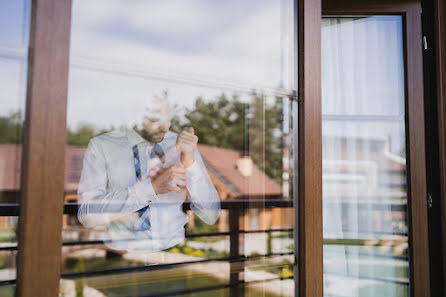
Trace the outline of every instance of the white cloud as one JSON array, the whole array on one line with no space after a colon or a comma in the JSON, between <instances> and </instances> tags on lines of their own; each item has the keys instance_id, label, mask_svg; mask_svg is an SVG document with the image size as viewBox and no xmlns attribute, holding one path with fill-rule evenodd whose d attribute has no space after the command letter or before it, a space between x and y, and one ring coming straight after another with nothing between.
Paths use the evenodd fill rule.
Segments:
<instances>
[{"instance_id":1,"label":"white cloud","mask_svg":"<svg viewBox=\"0 0 446 297\"><path fill-rule=\"evenodd\" d=\"M162 1L140 1L135 3L135 5L128 5L124 17L132 25L143 30L151 29L149 30L166 33L177 33L198 31L207 26L212 26L212 16L205 4L206 1L194 0L164 0Z\"/></svg>"},{"instance_id":2,"label":"white cloud","mask_svg":"<svg viewBox=\"0 0 446 297\"><path fill-rule=\"evenodd\" d=\"M222 78L250 83L277 86L280 78L280 57L281 53L280 42L280 1L271 1L269 6L252 7L246 14L246 19L238 20L239 26L231 26L227 32L211 34L210 47L206 52L196 52L176 51L160 48L156 44L150 45L127 39L100 32L95 29L100 25L119 18L126 23L139 25L141 29L149 31L158 30L169 35L169 28L182 28L188 30L205 26L210 33L220 24L212 23L212 19L217 19L218 10L209 6L203 5L203 1L187 1L187 8L183 8L185 1L169 0L170 1L140 2L136 5L127 5L123 2L110 1L110 6L104 9L114 16L104 17L106 13L97 9L85 9L78 7L73 15L72 56L87 56L106 60L119 61L134 65L146 65L155 69L160 69L177 73L189 73ZM97 10L100 16L96 19L92 16L85 18L84 14L88 15ZM90 7L90 2L76 1L84 5ZM78 15L81 22L76 22ZM157 17L151 15L156 13Z\"/></svg>"},{"instance_id":3,"label":"white cloud","mask_svg":"<svg viewBox=\"0 0 446 297\"><path fill-rule=\"evenodd\" d=\"M246 9L238 15L244 15L243 19L234 20L229 26L219 22L226 21L231 15L223 16L226 12L212 6L216 2L196 0L187 1L175 0L151 1L114 1L108 0L82 1L74 1L71 52L72 61L87 57L90 61L105 64L118 64L125 68L139 67L154 73L160 72L188 78L191 83L176 84L154 80L148 80L77 69L70 78L69 122L78 122L92 117L86 115L85 110L93 111L97 106L97 122L112 123L127 121L131 117L139 117L140 107L146 98L168 89L173 100L183 106L191 106L197 96L209 97L221 93L220 89L201 88L193 85L194 80L206 80L224 83L228 81L256 88L260 86L276 88L279 84L281 76L280 11L281 1L270 1L257 6L243 7L234 2L233 10ZM170 49L154 44L143 43L144 32L156 32L166 34L177 34L183 32L202 32L204 28L210 35L196 37L199 43L201 37L208 45L199 51L185 51L172 44ZM142 32L141 40L129 38L122 32L107 32L103 29L114 24L126 24ZM289 26L293 25L291 18ZM113 26L107 29L114 30Z\"/></svg>"},{"instance_id":4,"label":"white cloud","mask_svg":"<svg viewBox=\"0 0 446 297\"><path fill-rule=\"evenodd\" d=\"M1 104L0 115L6 115L10 112L20 110L25 111L26 93L26 64L23 60L15 59L10 59L0 58L0 80L2 86L0 90L0 100Z\"/></svg>"}]
</instances>

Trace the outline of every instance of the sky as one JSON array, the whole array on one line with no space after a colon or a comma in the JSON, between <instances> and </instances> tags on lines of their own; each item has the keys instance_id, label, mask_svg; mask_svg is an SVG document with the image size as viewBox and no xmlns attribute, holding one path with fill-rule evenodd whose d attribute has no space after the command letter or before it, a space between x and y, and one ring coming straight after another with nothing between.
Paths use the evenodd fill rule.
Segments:
<instances>
[{"instance_id":1,"label":"sky","mask_svg":"<svg viewBox=\"0 0 446 297\"><path fill-rule=\"evenodd\" d=\"M81 123L91 123L99 129L140 123L151 100L167 91L169 99L179 106L177 113L183 113L186 108L192 108L197 96L211 101L223 92L229 95L238 94L242 99L249 100L249 92L254 89L268 94L271 101L275 92L296 90L294 71L293 19L292 0L187 0L73 0L67 124L73 129ZM383 115L402 119L404 115L404 83L401 20L393 17L379 17L345 21L324 20L322 31L322 50L323 114L328 115ZM0 95L2 115L24 107L26 83L26 52L29 34L30 0L0 0L0 80L2 84ZM323 133L361 135L369 130L371 137L390 136L401 144L404 132L400 123L378 124L379 128L368 128L353 124L347 129L344 124L332 122Z\"/></svg>"},{"instance_id":2,"label":"sky","mask_svg":"<svg viewBox=\"0 0 446 297\"><path fill-rule=\"evenodd\" d=\"M68 123L85 121L89 118L82 110L88 109L102 116L96 120L100 125L107 124L136 123L143 117L144 107L153 97L168 91L170 100L184 108L191 108L196 98L200 96L211 101L223 91L219 86L235 86L244 90L259 89L274 89L281 85L282 72L281 63L282 48L281 41L281 26L281 2L268 0L256 1L214 1L204 0L129 1L103 0L89 1L74 1L71 43L71 60ZM100 71L87 71L84 66L94 63L97 70L106 69L107 73ZM125 73L115 73L111 68ZM225 90L229 94L235 91Z\"/></svg>"},{"instance_id":3,"label":"sky","mask_svg":"<svg viewBox=\"0 0 446 297\"><path fill-rule=\"evenodd\" d=\"M155 96L167 90L172 101L183 107L190 107L199 95L210 101L223 91L230 94L238 91L243 98L251 89L263 90L267 93L275 91L280 85L291 86L294 80L289 66L283 74L283 51L287 56L286 64L292 64L293 55L292 10L283 11L293 2L289 0L247 0L243 1L175 0L152 1L132 0L74 0L72 18L68 114L68 124L74 126L82 122L92 121L91 112L95 114L94 122L98 127L139 122L143 116L144 106ZM27 46L26 42L17 43L17 36L27 34L28 27L22 22L29 9L29 1L13 1L1 0L2 28L9 28L0 31L0 46L16 50ZM17 69L19 64L25 65L24 60L3 59L0 52L0 61L9 65L1 68L2 85L9 86L10 90L3 90L2 98L23 98L23 92L17 92L26 83L26 68L19 74ZM24 100L2 100L2 111L16 109ZM283 44L289 48L284 51ZM285 27L283 21L289 22Z\"/></svg>"},{"instance_id":4,"label":"sky","mask_svg":"<svg viewBox=\"0 0 446 297\"><path fill-rule=\"evenodd\" d=\"M4 115L10 112L20 109L24 110L26 91L26 77L27 71L26 54L26 50L28 46L30 13L30 1L22 1L0 0L0 80L1 84L0 93L0 115Z\"/></svg>"}]
</instances>

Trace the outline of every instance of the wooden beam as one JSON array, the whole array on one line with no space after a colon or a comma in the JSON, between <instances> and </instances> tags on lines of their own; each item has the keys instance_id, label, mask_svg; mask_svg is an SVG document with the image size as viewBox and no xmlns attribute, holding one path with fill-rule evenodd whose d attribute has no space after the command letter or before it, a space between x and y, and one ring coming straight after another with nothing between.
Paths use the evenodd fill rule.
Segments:
<instances>
[{"instance_id":1,"label":"wooden beam","mask_svg":"<svg viewBox=\"0 0 446 297\"><path fill-rule=\"evenodd\" d=\"M352 0L322 0L322 11L323 15L345 15L349 13L368 15L402 14L409 9L413 8L413 5L420 2L417 0L360 0L356 1Z\"/></svg>"},{"instance_id":2,"label":"wooden beam","mask_svg":"<svg viewBox=\"0 0 446 297\"><path fill-rule=\"evenodd\" d=\"M435 25L436 29L435 36L436 41L437 79L437 98L438 120L438 130L440 170L440 179L441 215L442 246L444 251L446 244L446 2L443 0L434 0L435 10ZM443 274L446 274L446 254L444 253L442 258ZM443 284L443 296L446 296L446 284Z\"/></svg>"},{"instance_id":3,"label":"wooden beam","mask_svg":"<svg viewBox=\"0 0 446 297\"><path fill-rule=\"evenodd\" d=\"M406 116L407 120L406 127L407 143L409 152L407 165L409 181L409 202L410 216L409 214L411 236L409 237L410 241L412 281L411 288L415 297L430 296L429 238L428 229L428 215L427 204L425 138L423 66L422 39L421 10L421 3L414 3L405 12L405 32L406 46L405 44L406 56L405 62L406 68Z\"/></svg>"},{"instance_id":4,"label":"wooden beam","mask_svg":"<svg viewBox=\"0 0 446 297\"><path fill-rule=\"evenodd\" d=\"M66 136L66 112L68 79L71 6L71 0L35 0L32 4L32 15L30 41L24 145L21 207L19 221L19 237L17 283L17 296L41 297L58 296L61 264L62 222L64 186L64 160Z\"/></svg>"},{"instance_id":5,"label":"wooden beam","mask_svg":"<svg viewBox=\"0 0 446 297\"><path fill-rule=\"evenodd\" d=\"M298 172L299 180L299 194L297 198L298 214L296 225L298 229L298 288L296 288L296 296L307 297L323 297L323 257L322 246L323 242L322 223L322 137L321 94L321 0L300 0L298 4L298 90L299 97L298 116L299 125L298 129L299 147L299 168Z\"/></svg>"}]
</instances>

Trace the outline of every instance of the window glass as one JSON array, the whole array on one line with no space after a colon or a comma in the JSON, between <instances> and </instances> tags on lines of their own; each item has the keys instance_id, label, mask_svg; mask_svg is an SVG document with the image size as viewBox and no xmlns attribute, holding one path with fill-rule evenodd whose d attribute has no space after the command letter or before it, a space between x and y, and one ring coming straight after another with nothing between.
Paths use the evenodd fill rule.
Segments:
<instances>
[{"instance_id":1,"label":"window glass","mask_svg":"<svg viewBox=\"0 0 446 297\"><path fill-rule=\"evenodd\" d=\"M0 296L14 296L16 272L17 237L18 212L21 184L20 185L23 141L23 127L26 96L29 36L31 1L0 0L0 78L1 84L0 95L0 210Z\"/></svg>"},{"instance_id":2,"label":"window glass","mask_svg":"<svg viewBox=\"0 0 446 297\"><path fill-rule=\"evenodd\" d=\"M409 252L407 212L407 178L405 122L405 94L402 16L371 16L354 18L327 17L322 19L322 78L323 142L323 208L324 230L324 295L329 296L409 296Z\"/></svg>"},{"instance_id":3,"label":"window glass","mask_svg":"<svg viewBox=\"0 0 446 297\"><path fill-rule=\"evenodd\" d=\"M290 296L294 295L293 266L293 208L291 200L293 174L291 142L292 114L296 112L291 96L295 94L293 1L177 1L97 1L73 0L67 130L65 193L66 213L64 217L62 278L61 293L96 291L107 296L148 296L188 294L192 296L231 296L242 290L246 296Z\"/></svg>"}]
</instances>

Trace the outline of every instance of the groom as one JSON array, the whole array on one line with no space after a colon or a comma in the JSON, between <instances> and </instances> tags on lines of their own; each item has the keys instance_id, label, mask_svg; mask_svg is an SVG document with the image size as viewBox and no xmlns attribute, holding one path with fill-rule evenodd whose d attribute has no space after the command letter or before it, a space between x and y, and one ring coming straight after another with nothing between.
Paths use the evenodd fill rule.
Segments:
<instances>
[{"instance_id":1,"label":"groom","mask_svg":"<svg viewBox=\"0 0 446 297\"><path fill-rule=\"evenodd\" d=\"M171 109L168 103L158 103L159 107L151 107L149 116L144 119L142 132L138 132L132 129L123 128L92 138L85 155L78 192L80 199L80 207L78 213L79 221L86 227L106 228L111 240L106 243L111 248L119 250L134 250L152 252L167 249L184 241L184 227L189 218L182 210L182 204L187 198L191 200L191 208L206 224L214 224L219 217L220 205L218 194L209 177L202 159L197 149L198 138L191 127L178 134L169 131L171 120Z\"/></svg>"}]
</instances>

